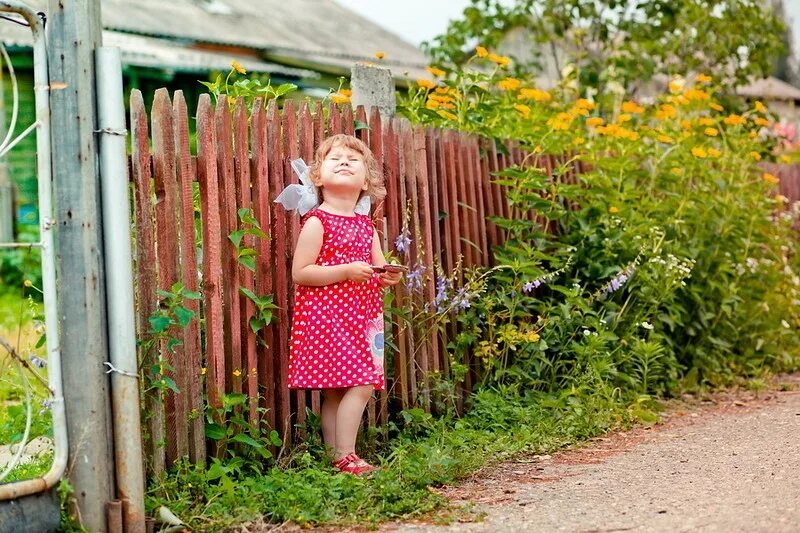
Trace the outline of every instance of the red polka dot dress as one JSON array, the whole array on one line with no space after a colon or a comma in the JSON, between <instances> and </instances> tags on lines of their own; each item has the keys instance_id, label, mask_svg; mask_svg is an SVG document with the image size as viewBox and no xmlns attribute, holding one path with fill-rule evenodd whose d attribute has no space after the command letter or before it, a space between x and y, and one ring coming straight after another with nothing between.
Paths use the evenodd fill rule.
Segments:
<instances>
[{"instance_id":1,"label":"red polka dot dress","mask_svg":"<svg viewBox=\"0 0 800 533\"><path fill-rule=\"evenodd\" d=\"M376 274L367 283L360 283L348 280L320 287L296 285L295 292L288 375L289 387L299 389L317 389L350 387L360 385L373 385L376 390L384 389L383 342L383 319L382 289ZM365 215L343 216L316 209L306 215L303 224L311 217L317 217L323 225L323 242L316 264L324 267L359 261L371 263L373 228L370 218Z\"/></svg>"}]
</instances>

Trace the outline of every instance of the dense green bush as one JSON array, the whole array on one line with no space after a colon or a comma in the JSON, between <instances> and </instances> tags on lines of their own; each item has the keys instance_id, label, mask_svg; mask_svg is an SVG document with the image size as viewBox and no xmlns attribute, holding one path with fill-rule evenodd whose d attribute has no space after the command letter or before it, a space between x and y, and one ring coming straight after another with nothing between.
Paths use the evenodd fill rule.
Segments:
<instances>
[{"instance_id":1,"label":"dense green bush","mask_svg":"<svg viewBox=\"0 0 800 533\"><path fill-rule=\"evenodd\" d=\"M792 225L798 210L774 191L777 178L758 169L757 162L772 156L776 144L767 127L772 116L759 101L751 109L743 102L722 98L710 77L699 74L691 81L674 78L667 93L655 96L647 105L614 93L595 95L592 100L579 96L578 72L572 71L562 84L549 92L505 74L510 60L479 47L461 71L430 70L441 82L422 80L406 97L401 111L415 122L467 130L492 138L517 140L529 154L525 164L499 173L496 179L505 189L512 208L512 218L495 220L507 233L507 241L494 251L497 265L461 320L466 327L454 347L474 353L485 361L487 383L520 383L543 390L559 390L577 383L591 385L596 391L615 390L624 394L663 394L674 388L682 377L688 386L700 381L723 385L737 377L797 367L800 342L793 332L799 324L800 281ZM547 175L543 154L557 155L567 162ZM576 179L568 179L574 165L582 167ZM528 221L530 211L537 213L537 222Z\"/></svg>"}]
</instances>

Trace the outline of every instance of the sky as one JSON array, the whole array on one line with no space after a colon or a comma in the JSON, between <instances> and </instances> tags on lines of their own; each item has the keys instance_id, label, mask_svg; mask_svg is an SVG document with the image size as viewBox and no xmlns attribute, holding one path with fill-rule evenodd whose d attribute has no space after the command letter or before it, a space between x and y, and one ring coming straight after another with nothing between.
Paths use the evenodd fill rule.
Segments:
<instances>
[{"instance_id":1,"label":"sky","mask_svg":"<svg viewBox=\"0 0 800 533\"><path fill-rule=\"evenodd\" d=\"M459 17L465 8L470 4L469 0L334 0L338 3L352 10L412 43L418 45L423 41L428 40L440 34L446 29L449 20Z\"/></svg>"}]
</instances>

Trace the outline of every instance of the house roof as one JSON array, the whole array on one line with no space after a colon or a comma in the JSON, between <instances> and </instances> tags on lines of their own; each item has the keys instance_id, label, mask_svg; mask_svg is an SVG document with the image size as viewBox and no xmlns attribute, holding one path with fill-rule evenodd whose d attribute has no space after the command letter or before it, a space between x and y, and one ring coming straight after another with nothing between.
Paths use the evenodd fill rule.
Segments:
<instances>
[{"instance_id":1,"label":"house roof","mask_svg":"<svg viewBox=\"0 0 800 533\"><path fill-rule=\"evenodd\" d=\"M790 100L795 101L800 100L800 89L777 78L773 77L756 80L747 85L737 88L737 93L742 96L767 99L780 100Z\"/></svg>"},{"instance_id":2,"label":"house roof","mask_svg":"<svg viewBox=\"0 0 800 533\"><path fill-rule=\"evenodd\" d=\"M347 74L355 61L374 60L374 52L381 51L386 54L381 63L391 69L396 77L417 77L425 75L426 58L419 48L331 0L165 0L102 0L102 14L105 44L122 47L123 52L139 52L119 36L129 34L158 39L152 47L168 47L168 41L176 53L207 45L247 48L257 51L266 66L271 61L336 74ZM30 38L27 29L11 23L1 23L0 39L10 44L29 44ZM46 0L27 0L34 9L46 10ZM194 56L189 62L203 62ZM204 50L207 54L219 51Z\"/></svg>"}]
</instances>

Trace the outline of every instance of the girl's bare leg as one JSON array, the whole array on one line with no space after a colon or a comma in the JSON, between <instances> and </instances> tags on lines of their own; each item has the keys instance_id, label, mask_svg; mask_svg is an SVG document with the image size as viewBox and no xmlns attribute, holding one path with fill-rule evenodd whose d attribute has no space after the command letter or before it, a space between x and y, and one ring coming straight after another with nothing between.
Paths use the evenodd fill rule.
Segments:
<instances>
[{"instance_id":1,"label":"girl's bare leg","mask_svg":"<svg viewBox=\"0 0 800 533\"><path fill-rule=\"evenodd\" d=\"M375 388L371 385L362 385L346 389L339 403L335 421L335 457L340 458L355 451L356 438L364 410Z\"/></svg>"},{"instance_id":2,"label":"girl's bare leg","mask_svg":"<svg viewBox=\"0 0 800 533\"><path fill-rule=\"evenodd\" d=\"M321 422L324 444L333 450L336 458L340 457L336 453L336 419L339 406L346 389L323 389L323 402L321 408Z\"/></svg>"}]
</instances>

